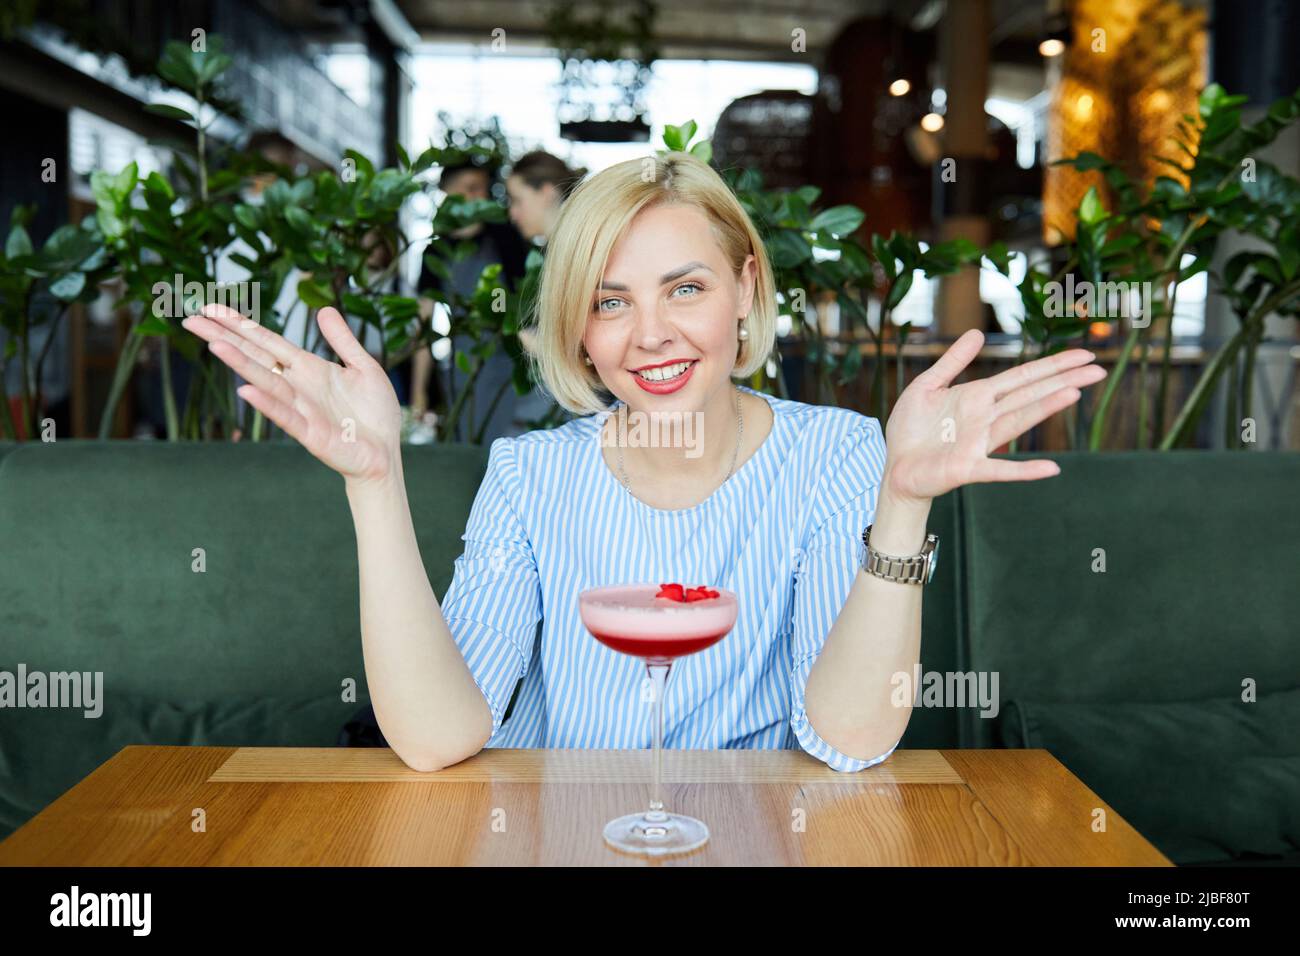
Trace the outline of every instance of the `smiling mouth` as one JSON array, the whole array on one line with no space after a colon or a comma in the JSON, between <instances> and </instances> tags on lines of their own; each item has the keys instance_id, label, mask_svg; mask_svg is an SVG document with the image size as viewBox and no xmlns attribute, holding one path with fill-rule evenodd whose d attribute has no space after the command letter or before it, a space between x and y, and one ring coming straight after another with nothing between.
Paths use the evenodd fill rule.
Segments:
<instances>
[{"instance_id":1,"label":"smiling mouth","mask_svg":"<svg viewBox=\"0 0 1300 956\"><path fill-rule=\"evenodd\" d=\"M673 365L639 371L632 372L646 381L659 383L672 381L678 379L698 363L698 359L688 362L678 363Z\"/></svg>"}]
</instances>

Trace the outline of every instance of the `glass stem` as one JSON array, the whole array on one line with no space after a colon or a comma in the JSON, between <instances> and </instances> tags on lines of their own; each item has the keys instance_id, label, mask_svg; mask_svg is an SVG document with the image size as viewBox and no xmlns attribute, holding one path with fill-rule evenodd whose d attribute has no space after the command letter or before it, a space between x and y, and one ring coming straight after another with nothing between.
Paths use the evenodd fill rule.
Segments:
<instances>
[{"instance_id":1,"label":"glass stem","mask_svg":"<svg viewBox=\"0 0 1300 956\"><path fill-rule=\"evenodd\" d=\"M654 683L654 711L653 791L649 810L646 816L651 822L660 822L667 819L662 798L662 747L663 725L663 701L667 677L671 664L656 664L647 662L647 670Z\"/></svg>"}]
</instances>

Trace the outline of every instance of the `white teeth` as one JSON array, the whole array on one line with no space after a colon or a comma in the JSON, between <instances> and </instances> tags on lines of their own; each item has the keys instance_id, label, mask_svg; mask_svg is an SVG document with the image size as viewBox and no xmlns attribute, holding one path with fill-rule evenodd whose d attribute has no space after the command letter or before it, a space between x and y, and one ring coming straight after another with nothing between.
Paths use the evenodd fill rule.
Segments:
<instances>
[{"instance_id":1,"label":"white teeth","mask_svg":"<svg viewBox=\"0 0 1300 956\"><path fill-rule=\"evenodd\" d=\"M635 372L647 381L661 382L677 377L693 364L692 362L683 362L678 364Z\"/></svg>"}]
</instances>

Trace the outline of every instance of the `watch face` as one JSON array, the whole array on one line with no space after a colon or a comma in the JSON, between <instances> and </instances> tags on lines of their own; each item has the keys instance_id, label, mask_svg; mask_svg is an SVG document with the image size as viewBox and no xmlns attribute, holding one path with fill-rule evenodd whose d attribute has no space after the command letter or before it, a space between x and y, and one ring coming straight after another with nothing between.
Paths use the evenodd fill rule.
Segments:
<instances>
[{"instance_id":1,"label":"watch face","mask_svg":"<svg viewBox=\"0 0 1300 956\"><path fill-rule=\"evenodd\" d=\"M932 580L936 569L939 552L939 540L936 538L933 550L930 555L929 568L928 567L927 583Z\"/></svg>"}]
</instances>

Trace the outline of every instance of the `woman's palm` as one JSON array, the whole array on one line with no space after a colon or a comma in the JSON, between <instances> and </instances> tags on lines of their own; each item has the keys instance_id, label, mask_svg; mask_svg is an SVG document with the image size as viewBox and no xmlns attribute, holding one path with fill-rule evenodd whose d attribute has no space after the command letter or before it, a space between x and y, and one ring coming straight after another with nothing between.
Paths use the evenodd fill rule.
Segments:
<instances>
[{"instance_id":1,"label":"woman's palm","mask_svg":"<svg viewBox=\"0 0 1300 956\"><path fill-rule=\"evenodd\" d=\"M973 330L959 337L931 368L917 376L900 395L885 430L891 487L906 498L932 499L963 485L980 482L1036 480L1058 474L1059 467L1049 459L1018 461L989 458L991 454L1048 417L1078 401L1082 388L1105 378L1105 369L1091 362L1095 355L1084 349L1069 350L1022 364L990 377L953 385L953 380L978 355L983 344L983 334Z\"/></svg>"},{"instance_id":2,"label":"woman's palm","mask_svg":"<svg viewBox=\"0 0 1300 956\"><path fill-rule=\"evenodd\" d=\"M209 342L213 353L247 381L238 393L326 465L348 478L365 480L385 476L400 446L401 412L391 381L378 362L364 350L336 309L324 308L317 315L321 330L344 364L333 363L306 351L234 311L210 305L199 315L185 320L186 327ZM271 370L277 361L284 371L278 374Z\"/></svg>"}]
</instances>

